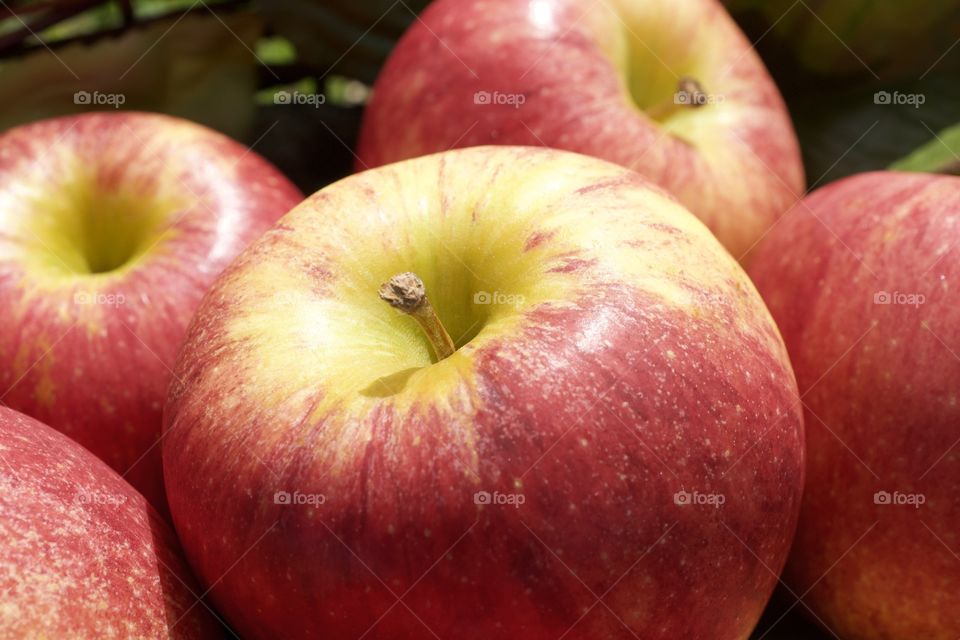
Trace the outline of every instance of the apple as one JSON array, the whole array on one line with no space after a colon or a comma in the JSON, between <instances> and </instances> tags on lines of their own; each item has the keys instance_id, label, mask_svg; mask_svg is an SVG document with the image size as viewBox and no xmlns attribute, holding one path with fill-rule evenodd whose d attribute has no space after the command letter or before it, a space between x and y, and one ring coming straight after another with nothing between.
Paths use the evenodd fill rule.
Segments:
<instances>
[{"instance_id":1,"label":"apple","mask_svg":"<svg viewBox=\"0 0 960 640\"><path fill-rule=\"evenodd\" d=\"M709 227L734 256L740 259L776 219L796 201L804 189L803 169L795 133L777 88L743 34L716 0L657 0L584 3L573 0L442 0L432 3L401 40L379 76L363 121L358 146L359 168L366 168L451 148L488 144L545 145L599 157L634 169L671 192Z\"/></svg>"},{"instance_id":2,"label":"apple","mask_svg":"<svg viewBox=\"0 0 960 640\"><path fill-rule=\"evenodd\" d=\"M354 175L315 193L248 248L217 280L198 309L180 354L164 415L164 472L173 519L191 564L228 620L247 638L646 638L745 639L756 622L787 554L798 513L803 471L803 433L795 383L779 334L746 274L694 216L637 173L595 158L541 148L486 146L427 156Z\"/></svg>"},{"instance_id":3,"label":"apple","mask_svg":"<svg viewBox=\"0 0 960 640\"><path fill-rule=\"evenodd\" d=\"M183 640L221 637L218 624L199 601L200 592L186 568L172 531L145 499L107 465L67 437L21 413L0 406L0 620L3 638L167 638Z\"/></svg>"},{"instance_id":4,"label":"apple","mask_svg":"<svg viewBox=\"0 0 960 640\"><path fill-rule=\"evenodd\" d=\"M784 217L761 244L750 271L784 335L806 407L808 468L799 528L786 575L789 586L838 637L854 639L933 640L960 638L960 491L960 402L960 304L956 284L960 276L960 250L955 243L960 222L960 177L878 171L850 177L816 191Z\"/></svg>"},{"instance_id":5,"label":"apple","mask_svg":"<svg viewBox=\"0 0 960 640\"><path fill-rule=\"evenodd\" d=\"M156 114L127 112L90 114L46 120L10 130L0 136L0 306L3 310L3 329L0 333L0 401L38 419L76 440L121 473L162 511L166 510L158 446L163 406L175 356L197 303L215 277L241 249L303 198L296 188L262 158L229 138L186 121Z\"/></svg>"}]
</instances>

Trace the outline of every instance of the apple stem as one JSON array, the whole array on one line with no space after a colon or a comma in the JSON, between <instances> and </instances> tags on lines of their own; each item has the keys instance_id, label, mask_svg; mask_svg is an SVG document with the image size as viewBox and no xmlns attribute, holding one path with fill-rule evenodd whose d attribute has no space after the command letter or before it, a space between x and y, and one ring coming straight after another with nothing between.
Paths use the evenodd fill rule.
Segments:
<instances>
[{"instance_id":1,"label":"apple stem","mask_svg":"<svg viewBox=\"0 0 960 640\"><path fill-rule=\"evenodd\" d=\"M676 90L668 99L663 101L647 110L648 116L661 121L681 109L694 108L699 108L707 104L707 95L702 86L695 78L684 76L679 78Z\"/></svg>"},{"instance_id":2,"label":"apple stem","mask_svg":"<svg viewBox=\"0 0 960 640\"><path fill-rule=\"evenodd\" d=\"M454 353L456 348L453 342L428 299L423 281L413 272L405 272L393 276L379 288L379 297L396 309L412 317L417 321L429 340L438 360L445 359Z\"/></svg>"}]
</instances>

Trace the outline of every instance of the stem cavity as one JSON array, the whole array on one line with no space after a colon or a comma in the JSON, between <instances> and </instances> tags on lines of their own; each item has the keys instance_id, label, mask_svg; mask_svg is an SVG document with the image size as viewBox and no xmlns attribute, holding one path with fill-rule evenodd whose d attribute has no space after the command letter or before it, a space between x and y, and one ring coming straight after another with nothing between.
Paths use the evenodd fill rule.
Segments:
<instances>
[{"instance_id":1,"label":"stem cavity","mask_svg":"<svg viewBox=\"0 0 960 640\"><path fill-rule=\"evenodd\" d=\"M692 77L684 76L678 79L676 91L667 99L647 110L648 115L658 120L662 120L678 111L691 108L695 109L705 106L708 102L708 96L699 82Z\"/></svg>"}]
</instances>

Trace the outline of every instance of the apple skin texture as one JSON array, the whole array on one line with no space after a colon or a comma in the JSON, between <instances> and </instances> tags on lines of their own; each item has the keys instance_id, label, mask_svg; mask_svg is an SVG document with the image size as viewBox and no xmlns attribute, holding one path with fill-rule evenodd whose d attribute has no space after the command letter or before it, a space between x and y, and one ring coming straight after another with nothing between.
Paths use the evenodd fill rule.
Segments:
<instances>
[{"instance_id":1,"label":"apple skin texture","mask_svg":"<svg viewBox=\"0 0 960 640\"><path fill-rule=\"evenodd\" d=\"M217 274L252 240L303 199L298 190L267 162L227 137L186 121L156 114L128 112L90 114L52 119L13 129L0 136L0 305L4 311L0 336L0 391L4 404L35 417L75 439L122 474L160 509L165 510L159 445L162 409L176 354L196 305Z\"/></svg>"},{"instance_id":2,"label":"apple skin texture","mask_svg":"<svg viewBox=\"0 0 960 640\"><path fill-rule=\"evenodd\" d=\"M785 337L806 407L808 468L800 525L785 577L798 596L813 587L803 600L841 638L878 640L955 639L960 636L960 493L960 405L960 331L957 324L960 254L956 244L960 206L960 177L878 172L854 176L819 189L783 218L761 245L750 271ZM923 494L926 502L918 506L874 503L875 492ZM924 295L923 304L874 304L877 292Z\"/></svg>"},{"instance_id":3,"label":"apple skin texture","mask_svg":"<svg viewBox=\"0 0 960 640\"><path fill-rule=\"evenodd\" d=\"M180 554L173 532L144 498L107 465L67 437L21 413L0 406L0 594L0 639L40 638L164 638L190 640L221 637L218 625L193 595L200 593Z\"/></svg>"},{"instance_id":4,"label":"apple skin texture","mask_svg":"<svg viewBox=\"0 0 960 640\"><path fill-rule=\"evenodd\" d=\"M795 383L779 333L745 273L698 220L648 180L615 164L567 152L498 146L455 151L410 160L349 177L314 194L248 248L215 283L191 324L165 411L164 470L173 518L189 559L217 604L245 638L408 638L435 635L446 638L620 638L746 638L756 623L786 557L798 512L803 472L803 433ZM417 324L376 297L379 285L407 269L417 273L459 350L436 364ZM675 492L723 493L723 507L674 504ZM477 504L478 491L523 494L523 505ZM277 491L321 495L324 504L276 504ZM494 305L473 302L482 291Z\"/></svg>"},{"instance_id":5,"label":"apple skin texture","mask_svg":"<svg viewBox=\"0 0 960 640\"><path fill-rule=\"evenodd\" d=\"M591 4L573 0L439 0L431 4L399 42L377 80L358 143L359 169L454 148L486 144L546 146L583 153L631 167L671 192L713 231L734 257L743 260L757 240L801 195L805 187L800 151L786 107L771 77L739 28L716 0L620 0ZM672 103L680 75L696 78L715 102L699 108L680 108L670 117L655 119L648 113L655 104ZM523 95L523 105L474 103L475 92Z\"/></svg>"}]
</instances>

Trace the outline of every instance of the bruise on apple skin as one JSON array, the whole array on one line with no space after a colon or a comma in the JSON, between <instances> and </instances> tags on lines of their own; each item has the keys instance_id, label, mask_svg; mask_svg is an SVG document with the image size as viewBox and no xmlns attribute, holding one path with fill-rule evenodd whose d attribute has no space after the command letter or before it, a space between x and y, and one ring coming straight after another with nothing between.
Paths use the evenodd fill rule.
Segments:
<instances>
[{"instance_id":1,"label":"bruise on apple skin","mask_svg":"<svg viewBox=\"0 0 960 640\"><path fill-rule=\"evenodd\" d=\"M958 439L960 435L960 333L957 329L957 283L960 279L960 258L956 242L960 228L960 177L876 171L851 177L819 189L790 211L760 246L750 271L783 333L806 404L808 471L796 541L784 578L824 622L840 637L861 640L878 638L952 640L960 636L960 564L955 553L960 547L960 511ZM925 496L921 506L876 504L877 491ZM892 299L898 295L923 296L922 300Z\"/></svg>"},{"instance_id":2,"label":"bruise on apple skin","mask_svg":"<svg viewBox=\"0 0 960 640\"><path fill-rule=\"evenodd\" d=\"M590 158L537 149L481 148L421 159L355 176L299 207L246 251L215 284L192 325L165 412L164 460L174 518L192 563L232 623L249 637L358 637L371 628L374 637L422 637L425 623L441 637L498 638L567 638L746 638L771 592L793 533L802 485L802 427L794 382L778 332L742 271L693 216L637 175ZM417 328L376 298L380 282L403 270L416 270L452 336L470 327L457 304L479 291L518 292L527 298L521 306L473 305L485 324L451 356L434 364ZM674 504L680 490L723 494L723 507ZM325 496L322 506L276 505L277 490ZM524 495L523 505L476 504L477 491ZM522 178L499 169L523 165Z\"/></svg>"},{"instance_id":3,"label":"bruise on apple skin","mask_svg":"<svg viewBox=\"0 0 960 640\"><path fill-rule=\"evenodd\" d=\"M199 592L178 553L174 535L145 499L108 467L74 442L22 414L0 407L0 626L0 636L7 638L166 638L188 640L219 637L216 624L192 594Z\"/></svg>"}]
</instances>

